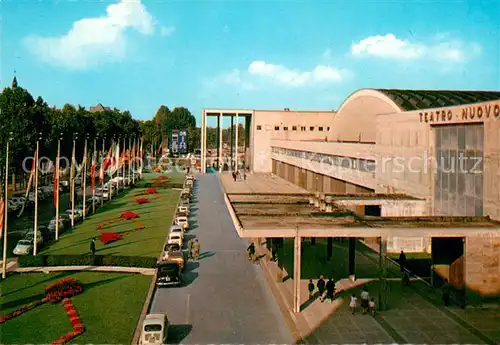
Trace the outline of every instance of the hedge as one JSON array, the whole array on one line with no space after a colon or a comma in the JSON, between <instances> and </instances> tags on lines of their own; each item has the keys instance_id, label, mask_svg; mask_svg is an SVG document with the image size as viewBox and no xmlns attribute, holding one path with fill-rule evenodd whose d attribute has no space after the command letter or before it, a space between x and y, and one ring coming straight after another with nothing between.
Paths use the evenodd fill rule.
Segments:
<instances>
[{"instance_id":1,"label":"hedge","mask_svg":"<svg viewBox=\"0 0 500 345\"><path fill-rule=\"evenodd\" d=\"M18 263L19 267L31 267L54 266L108 266L131 267L152 268L156 268L157 259L153 257L125 256L101 255L97 255L93 256L89 254L85 254L83 255L54 255L20 256L18 259Z\"/></svg>"}]
</instances>

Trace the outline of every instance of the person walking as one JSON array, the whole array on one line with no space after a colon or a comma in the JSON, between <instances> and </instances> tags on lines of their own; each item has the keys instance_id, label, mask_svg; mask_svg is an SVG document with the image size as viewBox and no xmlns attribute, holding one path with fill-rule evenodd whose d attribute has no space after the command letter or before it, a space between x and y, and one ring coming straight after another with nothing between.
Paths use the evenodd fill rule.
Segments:
<instances>
[{"instance_id":1,"label":"person walking","mask_svg":"<svg viewBox=\"0 0 500 345\"><path fill-rule=\"evenodd\" d=\"M193 239L190 239L188 242L188 259L192 259L193 257L192 253L193 247Z\"/></svg>"},{"instance_id":2,"label":"person walking","mask_svg":"<svg viewBox=\"0 0 500 345\"><path fill-rule=\"evenodd\" d=\"M95 256L96 249L95 240L96 239L92 239L90 243L90 250L93 256Z\"/></svg>"},{"instance_id":3,"label":"person walking","mask_svg":"<svg viewBox=\"0 0 500 345\"><path fill-rule=\"evenodd\" d=\"M319 280L317 282L317 287L318 289L321 302L325 301L324 300L323 295L325 291L325 284L324 277L325 276L321 275Z\"/></svg>"},{"instance_id":4,"label":"person walking","mask_svg":"<svg viewBox=\"0 0 500 345\"><path fill-rule=\"evenodd\" d=\"M314 289L315 287L312 279L310 279L308 285L309 298L310 300L313 296Z\"/></svg>"},{"instance_id":5,"label":"person walking","mask_svg":"<svg viewBox=\"0 0 500 345\"><path fill-rule=\"evenodd\" d=\"M331 303L332 301L333 303L335 292L335 282L330 278L326 284L326 295L325 299L329 299Z\"/></svg>"},{"instance_id":6,"label":"person walking","mask_svg":"<svg viewBox=\"0 0 500 345\"><path fill-rule=\"evenodd\" d=\"M243 173L243 177L246 182L246 176L247 178L246 172L244 169Z\"/></svg>"},{"instance_id":7,"label":"person walking","mask_svg":"<svg viewBox=\"0 0 500 345\"><path fill-rule=\"evenodd\" d=\"M369 300L369 304L370 314L373 316L375 316L375 299L373 298L371 298L370 302Z\"/></svg>"},{"instance_id":8,"label":"person walking","mask_svg":"<svg viewBox=\"0 0 500 345\"><path fill-rule=\"evenodd\" d=\"M254 261L255 249L255 245L253 241L247 248L248 260L253 261Z\"/></svg>"},{"instance_id":9,"label":"person walking","mask_svg":"<svg viewBox=\"0 0 500 345\"><path fill-rule=\"evenodd\" d=\"M233 170L232 175L234 182L236 182L236 178L237 178L236 174Z\"/></svg>"},{"instance_id":10,"label":"person walking","mask_svg":"<svg viewBox=\"0 0 500 345\"><path fill-rule=\"evenodd\" d=\"M361 297L361 304L362 314L364 314L368 311L369 305L369 295L368 291L366 287L364 287L362 288Z\"/></svg>"},{"instance_id":11,"label":"person walking","mask_svg":"<svg viewBox=\"0 0 500 345\"><path fill-rule=\"evenodd\" d=\"M441 288L442 292L442 296L443 302L446 307L448 307L450 303L450 297L452 285L448 282L448 279L445 279L443 286Z\"/></svg>"},{"instance_id":12,"label":"person walking","mask_svg":"<svg viewBox=\"0 0 500 345\"><path fill-rule=\"evenodd\" d=\"M352 293L352 297L351 295L349 306L353 315L354 315L356 311L357 302L357 298L354 293L353 295Z\"/></svg>"},{"instance_id":13,"label":"person walking","mask_svg":"<svg viewBox=\"0 0 500 345\"><path fill-rule=\"evenodd\" d=\"M400 269L401 273L404 273L406 266L406 260L407 262L406 256L403 250L402 249L399 257L399 261Z\"/></svg>"},{"instance_id":14,"label":"person walking","mask_svg":"<svg viewBox=\"0 0 500 345\"><path fill-rule=\"evenodd\" d=\"M195 239L192 245L192 255L194 260L199 260L200 254L200 245L198 239Z\"/></svg>"}]
</instances>

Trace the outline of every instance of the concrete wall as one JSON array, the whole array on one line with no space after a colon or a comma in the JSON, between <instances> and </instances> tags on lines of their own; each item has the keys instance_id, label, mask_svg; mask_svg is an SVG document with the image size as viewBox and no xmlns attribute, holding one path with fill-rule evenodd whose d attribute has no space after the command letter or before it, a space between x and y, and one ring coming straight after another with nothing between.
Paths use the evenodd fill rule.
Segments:
<instances>
[{"instance_id":1,"label":"concrete wall","mask_svg":"<svg viewBox=\"0 0 500 345\"><path fill-rule=\"evenodd\" d=\"M490 233L485 233L481 236L474 236L466 237L465 250L465 280L467 288L478 292L482 295L500 295L500 237Z\"/></svg>"},{"instance_id":2,"label":"concrete wall","mask_svg":"<svg viewBox=\"0 0 500 345\"><path fill-rule=\"evenodd\" d=\"M267 173L271 172L271 139L278 139L286 141L291 140L295 141L302 140L324 140L328 135L328 130L332 120L335 116L335 112L301 111L277 111L255 110L253 114L252 123L252 134L251 141L252 149L253 171ZM311 126L315 128L311 132L310 128ZM279 126L279 131L274 128ZM305 131L302 131L302 127L305 127Z\"/></svg>"}]
</instances>

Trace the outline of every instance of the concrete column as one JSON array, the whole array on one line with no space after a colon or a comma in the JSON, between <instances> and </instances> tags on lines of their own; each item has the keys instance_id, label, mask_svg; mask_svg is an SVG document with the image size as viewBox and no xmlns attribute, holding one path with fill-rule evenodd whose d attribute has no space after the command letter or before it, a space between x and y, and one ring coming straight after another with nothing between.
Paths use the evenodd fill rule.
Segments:
<instances>
[{"instance_id":1,"label":"concrete column","mask_svg":"<svg viewBox=\"0 0 500 345\"><path fill-rule=\"evenodd\" d=\"M202 110L201 127L201 141L200 145L201 153L201 157L200 161L201 165L201 171L202 173L206 173L206 144L205 146L206 138L206 114L204 109Z\"/></svg>"},{"instance_id":2,"label":"concrete column","mask_svg":"<svg viewBox=\"0 0 500 345\"><path fill-rule=\"evenodd\" d=\"M220 118L220 114L218 114L217 117L217 127L216 131L217 135L217 154L216 158L217 164L217 169L219 169L220 164L219 157L220 159L220 154L221 146L220 148L221 138L221 132L220 127L221 129Z\"/></svg>"},{"instance_id":3,"label":"concrete column","mask_svg":"<svg viewBox=\"0 0 500 345\"><path fill-rule=\"evenodd\" d=\"M230 115L230 164L229 162L231 171L233 170L234 158L233 155L234 149L233 151L234 145L233 147L234 140L233 142L234 134L234 116L232 115ZM234 168L235 171L237 169L235 168Z\"/></svg>"},{"instance_id":4,"label":"concrete column","mask_svg":"<svg viewBox=\"0 0 500 345\"><path fill-rule=\"evenodd\" d=\"M386 297L387 286L386 281L386 260L385 258L387 250L387 237L379 237L379 268L380 272L379 281L380 286L379 287L379 291L378 302L379 310L384 310L385 308L387 298Z\"/></svg>"},{"instance_id":5,"label":"concrete column","mask_svg":"<svg viewBox=\"0 0 500 345\"><path fill-rule=\"evenodd\" d=\"M301 269L301 243L302 241L300 236L296 234L294 241L294 273L293 277L294 281L294 312L299 314L300 310L301 301L300 298L300 291Z\"/></svg>"},{"instance_id":6,"label":"concrete column","mask_svg":"<svg viewBox=\"0 0 500 345\"><path fill-rule=\"evenodd\" d=\"M239 114L237 112L235 118L236 125L235 130L235 165L237 170L238 168L239 161L238 156L239 158L238 154L239 150L238 151L239 134L239 130L238 132L239 126L239 117L238 119Z\"/></svg>"},{"instance_id":7,"label":"concrete column","mask_svg":"<svg viewBox=\"0 0 500 345\"><path fill-rule=\"evenodd\" d=\"M220 123L219 130L219 148L220 146L219 155L219 172L222 172L223 170L223 158L224 156L223 151L224 153L223 144L223 122L224 116L222 113L220 114L219 115L220 120L219 125Z\"/></svg>"},{"instance_id":8,"label":"concrete column","mask_svg":"<svg viewBox=\"0 0 500 345\"><path fill-rule=\"evenodd\" d=\"M349 262L349 267L348 265L349 271L349 278L353 281L355 281L355 260L356 242L356 238L350 237L349 236L348 244L349 252L348 250Z\"/></svg>"},{"instance_id":9,"label":"concrete column","mask_svg":"<svg viewBox=\"0 0 500 345\"><path fill-rule=\"evenodd\" d=\"M328 261L332 258L333 254L333 239L332 237L328 237L327 240L327 261Z\"/></svg>"}]
</instances>

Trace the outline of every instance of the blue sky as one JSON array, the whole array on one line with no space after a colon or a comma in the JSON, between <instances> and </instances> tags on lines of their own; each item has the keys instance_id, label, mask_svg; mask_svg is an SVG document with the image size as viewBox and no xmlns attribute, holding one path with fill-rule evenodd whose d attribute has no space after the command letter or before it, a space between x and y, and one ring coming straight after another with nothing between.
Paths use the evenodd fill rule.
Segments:
<instances>
[{"instance_id":1,"label":"blue sky","mask_svg":"<svg viewBox=\"0 0 500 345\"><path fill-rule=\"evenodd\" d=\"M79 104L88 107L97 103L130 110L137 119L150 119L161 104L188 107L199 120L202 108L297 109L336 110L348 95L360 88L475 89L500 90L500 0L445 1L408 0L392 1L160 1L28 1L4 0L0 2L1 26L1 87L9 86L15 69L20 84L36 96L41 95L50 105Z\"/></svg>"}]
</instances>

